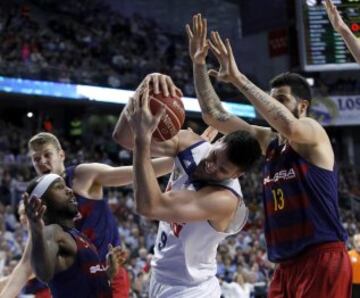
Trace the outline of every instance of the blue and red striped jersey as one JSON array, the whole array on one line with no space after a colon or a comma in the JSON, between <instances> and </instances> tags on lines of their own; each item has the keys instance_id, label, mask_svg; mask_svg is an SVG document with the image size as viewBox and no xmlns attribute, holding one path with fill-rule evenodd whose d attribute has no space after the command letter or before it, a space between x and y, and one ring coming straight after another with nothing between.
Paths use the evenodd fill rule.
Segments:
<instances>
[{"instance_id":1,"label":"blue and red striped jersey","mask_svg":"<svg viewBox=\"0 0 360 298\"><path fill-rule=\"evenodd\" d=\"M104 263L106 260L106 255L108 251L108 244L111 243L114 247L120 245L120 239L115 218L110 209L106 200L104 199L94 200L83 197L75 193L76 199L77 199L80 216L75 222L76 228L84 234L96 247L100 257ZM66 175L65 180L68 187L72 187L72 182L76 166L73 166L66 168Z\"/></svg>"},{"instance_id":2,"label":"blue and red striped jersey","mask_svg":"<svg viewBox=\"0 0 360 298\"><path fill-rule=\"evenodd\" d=\"M69 298L73 297L80 298L78 297L97 298L112 298L112 292L106 271L106 267L101 260L94 245L82 234L74 228L72 229L63 229L67 232L74 238L77 248L77 253L74 262L67 270L57 273L48 284L52 294L53 298L61 298L65 297Z\"/></svg>"},{"instance_id":3,"label":"blue and red striped jersey","mask_svg":"<svg viewBox=\"0 0 360 298\"><path fill-rule=\"evenodd\" d=\"M265 215L265 234L269 260L276 262L284 261L297 255L309 246L321 243L347 240L347 235L340 221L338 203L337 174L336 167L331 171L315 166L303 158L288 144L280 144L277 138L268 146L263 174L263 200Z\"/></svg>"}]
</instances>

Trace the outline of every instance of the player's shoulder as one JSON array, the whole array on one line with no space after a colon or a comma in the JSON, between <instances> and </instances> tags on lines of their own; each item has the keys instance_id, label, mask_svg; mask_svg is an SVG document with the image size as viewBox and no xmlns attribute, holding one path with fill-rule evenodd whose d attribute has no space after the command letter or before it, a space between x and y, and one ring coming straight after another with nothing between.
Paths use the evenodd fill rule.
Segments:
<instances>
[{"instance_id":1,"label":"player's shoulder","mask_svg":"<svg viewBox=\"0 0 360 298\"><path fill-rule=\"evenodd\" d=\"M57 239L65 234L64 229L58 224L49 224L51 225L46 225L44 228L44 234L46 239Z\"/></svg>"},{"instance_id":2,"label":"player's shoulder","mask_svg":"<svg viewBox=\"0 0 360 298\"><path fill-rule=\"evenodd\" d=\"M180 130L178 134L178 152L180 152L193 145L201 141L205 141L201 136L197 134L190 130Z\"/></svg>"},{"instance_id":3,"label":"player's shoulder","mask_svg":"<svg viewBox=\"0 0 360 298\"><path fill-rule=\"evenodd\" d=\"M212 207L219 211L227 212L231 212L235 209L242 197L236 194L228 188L218 185L208 185L203 188L199 191L199 195L201 199L209 208Z\"/></svg>"},{"instance_id":4,"label":"player's shoulder","mask_svg":"<svg viewBox=\"0 0 360 298\"><path fill-rule=\"evenodd\" d=\"M310 117L303 117L299 118L299 121L303 123L308 123L306 124L313 126L311 127L315 128L319 129L324 130L323 126L316 120Z\"/></svg>"}]
</instances>

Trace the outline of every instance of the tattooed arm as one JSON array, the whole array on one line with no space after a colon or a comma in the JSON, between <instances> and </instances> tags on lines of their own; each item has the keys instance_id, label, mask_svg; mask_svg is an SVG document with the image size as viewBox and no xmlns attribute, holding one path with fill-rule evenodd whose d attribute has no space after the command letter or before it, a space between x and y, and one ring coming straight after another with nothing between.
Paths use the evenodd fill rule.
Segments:
<instances>
[{"instance_id":1,"label":"tattooed arm","mask_svg":"<svg viewBox=\"0 0 360 298\"><path fill-rule=\"evenodd\" d=\"M250 132L259 142L262 148L263 154L265 154L266 148L272 136L271 130L268 128L251 125L238 117L227 112L222 105L220 100L213 87L208 74L208 70L206 64L206 58L209 46L206 39L207 35L207 24L206 19L202 19L201 15L198 14L193 17L193 23L192 30L188 24L186 28L189 41L189 50L190 56L193 62L193 69L195 89L202 112L202 116L205 123L215 128L224 134L230 133L237 130L244 130Z\"/></svg>"},{"instance_id":2,"label":"tattooed arm","mask_svg":"<svg viewBox=\"0 0 360 298\"><path fill-rule=\"evenodd\" d=\"M311 118L305 117L299 119L294 116L285 106L255 85L244 76L242 75L233 83L248 99L256 108L257 110L272 127L287 139L296 143L312 144L314 145L326 135L325 131L318 122Z\"/></svg>"},{"instance_id":3,"label":"tattooed arm","mask_svg":"<svg viewBox=\"0 0 360 298\"><path fill-rule=\"evenodd\" d=\"M213 87L208 74L206 65L194 64L193 68L196 94L202 111L202 118L206 124L216 128L223 134L227 134L237 130L244 130L249 132L257 139L260 144L263 154L266 154L266 149L273 135L273 134L269 128L253 125L248 123L242 119L226 111L221 103L221 102Z\"/></svg>"},{"instance_id":4,"label":"tattooed arm","mask_svg":"<svg viewBox=\"0 0 360 298\"><path fill-rule=\"evenodd\" d=\"M220 67L219 71L209 71L213 75L219 80L231 83L239 89L255 107L256 109L273 128L289 140L295 143L314 145L328 138L325 131L318 122L310 118L306 117L299 119L294 116L283 104L259 88L246 78L238 69L228 38L225 45L217 32L212 32L210 46L212 51L215 55L220 63Z\"/></svg>"}]
</instances>

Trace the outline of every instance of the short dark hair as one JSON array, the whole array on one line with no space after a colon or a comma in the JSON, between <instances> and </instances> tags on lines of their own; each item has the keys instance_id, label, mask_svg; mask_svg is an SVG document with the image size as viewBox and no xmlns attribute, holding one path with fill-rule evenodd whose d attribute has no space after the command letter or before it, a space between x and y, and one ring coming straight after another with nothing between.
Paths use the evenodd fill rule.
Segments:
<instances>
[{"instance_id":1,"label":"short dark hair","mask_svg":"<svg viewBox=\"0 0 360 298\"><path fill-rule=\"evenodd\" d=\"M245 131L235 131L225 136L222 141L224 143L227 145L227 156L231 163L239 167L241 170L246 171L261 157L261 150L259 142L249 133Z\"/></svg>"},{"instance_id":2,"label":"short dark hair","mask_svg":"<svg viewBox=\"0 0 360 298\"><path fill-rule=\"evenodd\" d=\"M303 100L307 100L309 103L309 109L311 105L312 95L311 87L305 78L298 74L294 73L287 72L276 76L270 82L270 87L273 88L278 88L284 86L289 86L291 89L291 93L296 97L299 99Z\"/></svg>"}]
</instances>

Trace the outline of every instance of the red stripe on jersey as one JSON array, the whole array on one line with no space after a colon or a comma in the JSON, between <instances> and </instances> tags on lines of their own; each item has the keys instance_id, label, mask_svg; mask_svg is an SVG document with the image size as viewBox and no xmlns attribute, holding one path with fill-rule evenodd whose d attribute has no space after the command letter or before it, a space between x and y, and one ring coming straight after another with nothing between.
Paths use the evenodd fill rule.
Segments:
<instances>
[{"instance_id":1,"label":"red stripe on jersey","mask_svg":"<svg viewBox=\"0 0 360 298\"><path fill-rule=\"evenodd\" d=\"M314 231L314 227L312 223L310 222L305 222L307 223L303 223L281 228L274 228L269 232L271 233L266 233L266 238L267 244L272 246L275 245L279 244L283 242L291 242L296 241L309 236L313 235Z\"/></svg>"},{"instance_id":2,"label":"red stripe on jersey","mask_svg":"<svg viewBox=\"0 0 360 298\"><path fill-rule=\"evenodd\" d=\"M284 199L283 205L283 209L279 209L275 210L275 199L266 201L266 205L267 215L272 216L280 212L288 211L292 211L300 209L304 209L310 206L310 201L309 197L304 194L303 194L295 196L287 197L282 198ZM281 202L277 201L277 205L281 204Z\"/></svg>"}]
</instances>

